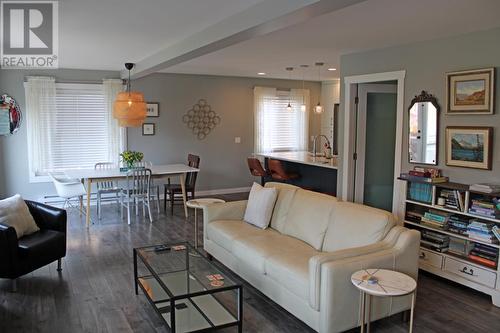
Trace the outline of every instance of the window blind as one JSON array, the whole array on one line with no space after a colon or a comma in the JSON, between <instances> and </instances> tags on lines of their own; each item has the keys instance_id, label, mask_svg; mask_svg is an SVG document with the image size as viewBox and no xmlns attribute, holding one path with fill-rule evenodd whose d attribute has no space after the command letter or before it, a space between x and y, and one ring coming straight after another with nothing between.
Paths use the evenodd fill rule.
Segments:
<instances>
[{"instance_id":1,"label":"window blind","mask_svg":"<svg viewBox=\"0 0 500 333\"><path fill-rule=\"evenodd\" d=\"M304 150L304 136L306 136L308 123L306 121L307 118L305 112L301 111L300 107L303 102L302 96L290 94L289 92L277 91L274 96L264 96L263 107L261 114L261 120L260 124L263 137L264 151L283 151ZM292 107L291 111L286 110L289 101Z\"/></svg>"},{"instance_id":2,"label":"window blind","mask_svg":"<svg viewBox=\"0 0 500 333\"><path fill-rule=\"evenodd\" d=\"M56 108L48 108L41 116L42 133L47 135L42 139L47 146L41 157L39 174L70 168L92 168L98 162L107 161L109 154L109 137L104 95L101 85L79 84L56 84Z\"/></svg>"}]
</instances>

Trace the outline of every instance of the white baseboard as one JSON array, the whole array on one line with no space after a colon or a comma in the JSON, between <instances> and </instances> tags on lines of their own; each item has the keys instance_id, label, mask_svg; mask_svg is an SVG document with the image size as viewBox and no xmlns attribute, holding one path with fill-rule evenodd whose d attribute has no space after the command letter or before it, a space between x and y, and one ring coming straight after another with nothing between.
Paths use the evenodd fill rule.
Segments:
<instances>
[{"instance_id":1,"label":"white baseboard","mask_svg":"<svg viewBox=\"0 0 500 333\"><path fill-rule=\"evenodd\" d=\"M251 187L239 187L237 188L231 188L208 190L200 191L196 191L196 196L203 196L218 195L240 193L250 192ZM63 205L64 200L59 197L55 195L51 195L42 197L37 201L58 207ZM94 193L92 193L91 200L91 206L95 206L97 204ZM114 204L114 201L103 200L102 205L110 204ZM160 200L164 200L164 194L160 192ZM84 204L86 204L86 198L84 198ZM77 202L77 200L74 201Z\"/></svg>"},{"instance_id":2,"label":"white baseboard","mask_svg":"<svg viewBox=\"0 0 500 333\"><path fill-rule=\"evenodd\" d=\"M251 188L252 187L240 187L238 188L232 188L220 189L210 190L200 191L196 191L196 195L199 196L217 195L228 194L249 192Z\"/></svg>"}]
</instances>

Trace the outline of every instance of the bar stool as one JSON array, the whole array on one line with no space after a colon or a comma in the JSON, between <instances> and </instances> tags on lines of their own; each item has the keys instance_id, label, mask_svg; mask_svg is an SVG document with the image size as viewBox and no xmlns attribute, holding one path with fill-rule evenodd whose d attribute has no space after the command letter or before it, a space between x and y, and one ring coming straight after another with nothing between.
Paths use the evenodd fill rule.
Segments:
<instances>
[{"instance_id":1,"label":"bar stool","mask_svg":"<svg viewBox=\"0 0 500 333\"><path fill-rule=\"evenodd\" d=\"M259 159L252 157L248 157L247 160L248 165L250 172L253 176L261 177L261 184L263 187L264 183L264 177L269 175L269 174L263 167L259 160Z\"/></svg>"},{"instance_id":2,"label":"bar stool","mask_svg":"<svg viewBox=\"0 0 500 333\"><path fill-rule=\"evenodd\" d=\"M300 177L300 175L296 173L287 173L284 169L282 164L280 160L270 159L268 161L268 166L271 176L274 180L278 180L280 181L287 182L290 180L296 179Z\"/></svg>"}]
</instances>

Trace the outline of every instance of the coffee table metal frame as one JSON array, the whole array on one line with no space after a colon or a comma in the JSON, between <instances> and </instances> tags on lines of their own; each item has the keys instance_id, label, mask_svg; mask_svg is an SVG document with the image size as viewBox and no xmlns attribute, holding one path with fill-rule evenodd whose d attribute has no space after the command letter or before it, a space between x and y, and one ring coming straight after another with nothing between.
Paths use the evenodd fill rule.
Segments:
<instances>
[{"instance_id":1,"label":"coffee table metal frame","mask_svg":"<svg viewBox=\"0 0 500 333\"><path fill-rule=\"evenodd\" d=\"M182 299L187 299L193 305L212 327L198 330L189 331L195 333L208 332L234 326L238 326L238 332L242 333L243 315L243 286L239 283L229 286L178 295L173 295L167 286L163 282L156 272L138 250L143 249L151 249L162 244L170 247L178 245L182 245L186 246L186 271L189 271L189 263L190 251L196 252L197 256L202 257L208 264L214 266L211 262L194 248L187 242L176 242L178 243L161 244L139 247L133 249L133 260L134 278L135 294L138 295L139 286L149 302L155 310L172 332L176 332L175 315L175 302ZM237 294L236 310L237 314L237 321L216 326L210 320L196 304L190 298L205 295L210 295L231 290L235 290ZM152 299L139 281L137 259L140 258L142 262L151 274L170 298L157 301ZM166 322L156 304L170 302L170 325ZM232 312L215 297L213 298L232 315ZM194 275L190 275L198 280L199 283L203 285ZM213 267L219 272L219 268Z\"/></svg>"}]
</instances>

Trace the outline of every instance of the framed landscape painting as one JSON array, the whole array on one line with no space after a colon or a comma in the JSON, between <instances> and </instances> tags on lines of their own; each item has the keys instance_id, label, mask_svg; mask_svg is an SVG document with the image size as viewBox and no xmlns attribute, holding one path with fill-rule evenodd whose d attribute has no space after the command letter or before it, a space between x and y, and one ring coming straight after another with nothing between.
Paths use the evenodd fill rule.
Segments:
<instances>
[{"instance_id":1,"label":"framed landscape painting","mask_svg":"<svg viewBox=\"0 0 500 333\"><path fill-rule=\"evenodd\" d=\"M491 170L492 166L492 161L493 127L459 127L451 126L446 128L446 164L449 166L454 166L480 169Z\"/></svg>"},{"instance_id":2,"label":"framed landscape painting","mask_svg":"<svg viewBox=\"0 0 500 333\"><path fill-rule=\"evenodd\" d=\"M447 73L447 114L494 114L495 84L495 68Z\"/></svg>"}]
</instances>

